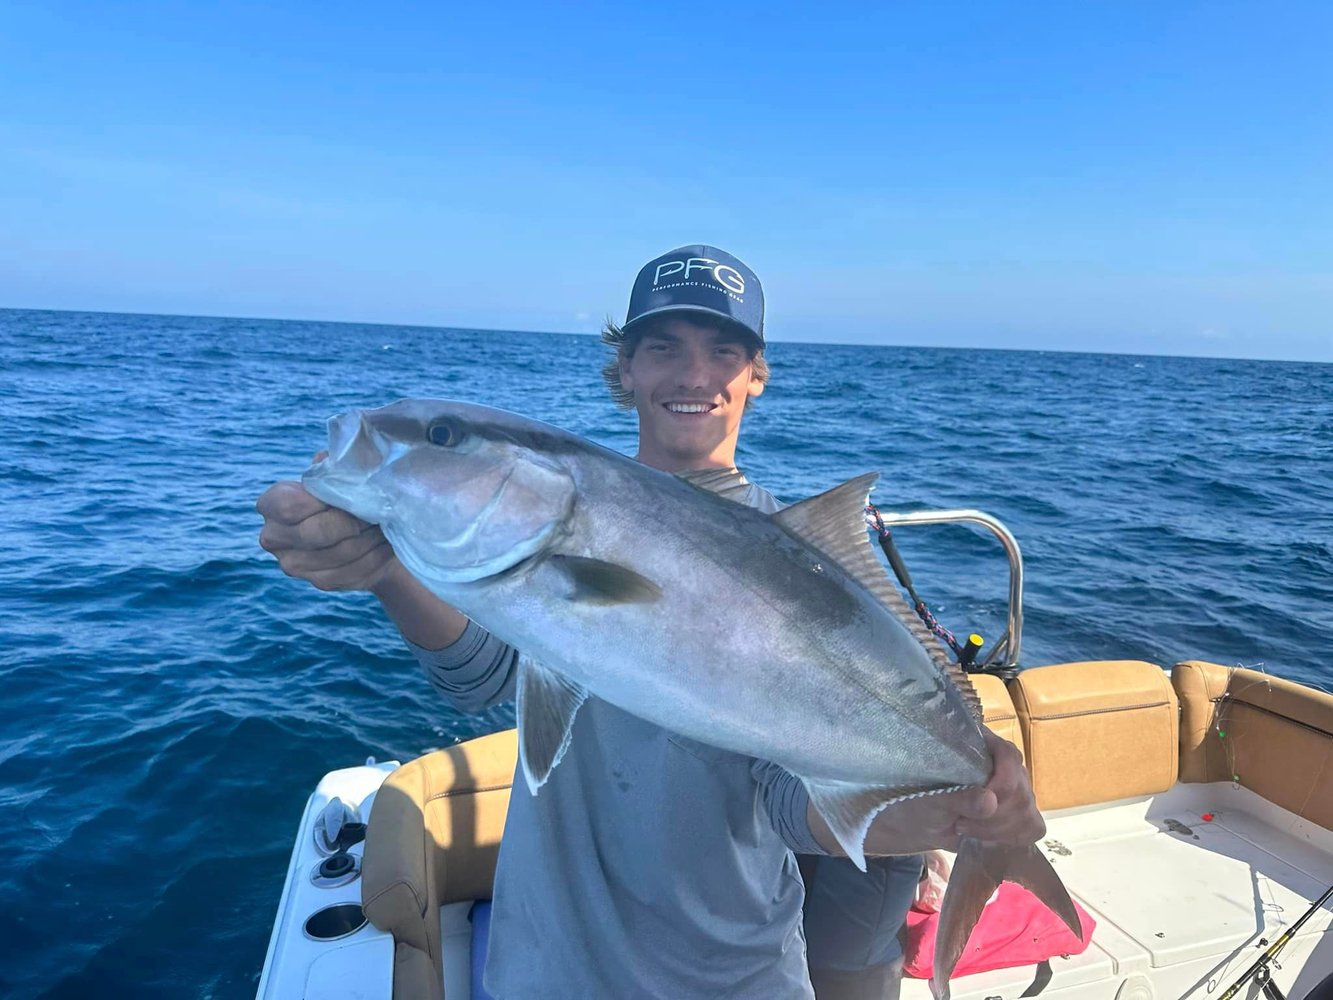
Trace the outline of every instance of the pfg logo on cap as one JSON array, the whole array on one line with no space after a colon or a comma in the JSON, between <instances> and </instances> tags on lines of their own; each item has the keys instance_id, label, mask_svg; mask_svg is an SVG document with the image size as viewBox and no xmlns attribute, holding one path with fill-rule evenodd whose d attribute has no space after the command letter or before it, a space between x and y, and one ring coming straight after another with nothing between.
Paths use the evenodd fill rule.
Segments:
<instances>
[{"instance_id":1,"label":"pfg logo on cap","mask_svg":"<svg viewBox=\"0 0 1333 1000\"><path fill-rule=\"evenodd\" d=\"M708 257L690 257L684 260L670 260L658 264L653 281L654 288L660 288L664 280L679 275L684 283L699 277L709 277L729 294L742 300L745 290L745 281L743 276L736 268ZM697 276L696 272L703 272Z\"/></svg>"},{"instance_id":2,"label":"pfg logo on cap","mask_svg":"<svg viewBox=\"0 0 1333 1000\"><path fill-rule=\"evenodd\" d=\"M677 248L652 260L639 271L633 287L623 329L629 332L651 317L674 312L712 315L745 332L763 348L764 297L761 283L752 270L741 260L721 249L703 244Z\"/></svg>"}]
</instances>

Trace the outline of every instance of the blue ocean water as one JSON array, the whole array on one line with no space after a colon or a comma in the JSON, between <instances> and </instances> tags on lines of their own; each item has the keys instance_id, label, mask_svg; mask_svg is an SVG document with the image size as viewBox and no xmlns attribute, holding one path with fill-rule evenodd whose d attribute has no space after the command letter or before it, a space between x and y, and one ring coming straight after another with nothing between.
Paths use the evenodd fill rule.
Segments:
<instances>
[{"instance_id":1,"label":"blue ocean water","mask_svg":"<svg viewBox=\"0 0 1333 1000\"><path fill-rule=\"evenodd\" d=\"M465 397L555 422L624 452L634 447L633 417L614 410L597 376L602 349L593 337L338 324L0 310L0 681L0 805L10 831L0 882L0 995L7 997L252 997L304 800L324 771L375 757L401 759L509 724L507 713L462 718L436 697L370 597L326 594L284 576L257 544L256 496L276 479L296 478L322 443L324 418L338 410L418 395ZM791 501L872 469L885 473L873 499L887 509L970 506L997 514L1020 538L1028 574L1023 663L1130 657L1166 664L1191 657L1252 666L1325 687L1333 680L1333 366L1195 359L773 343L771 386L747 416L739 462L752 478ZM1007 569L998 545L965 527L900 528L896 536L921 590L947 626L995 637L1003 630Z\"/></svg>"}]
</instances>

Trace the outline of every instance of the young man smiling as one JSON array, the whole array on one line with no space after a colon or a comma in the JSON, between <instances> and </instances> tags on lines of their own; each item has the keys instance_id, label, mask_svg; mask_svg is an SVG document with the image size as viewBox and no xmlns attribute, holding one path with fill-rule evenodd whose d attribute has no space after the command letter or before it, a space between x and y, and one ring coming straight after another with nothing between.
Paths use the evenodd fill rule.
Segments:
<instances>
[{"instance_id":1,"label":"young man smiling","mask_svg":"<svg viewBox=\"0 0 1333 1000\"><path fill-rule=\"evenodd\" d=\"M776 765L687 740L593 698L580 709L569 751L537 797L525 793L519 781L512 798L496 875L486 987L499 1000L545 997L797 1000L812 996L801 924L803 889L793 852L829 856L839 849L796 777ZM635 282L624 326L608 325L603 338L616 352L602 372L618 405L635 408L639 421L638 459L773 513L780 504L735 471L735 451L745 407L765 386L762 289L748 266L716 248L691 245L646 264ZM460 710L476 711L512 697L517 652L435 598L407 573L377 529L320 503L294 483L279 483L260 497L261 545L277 555L284 571L328 590L368 589L377 596L441 692ZM867 837L867 854L899 855L956 845L959 835L1029 845L1045 831L1015 748L992 739L995 772L986 788L907 801L881 811Z\"/></svg>"},{"instance_id":2,"label":"young man smiling","mask_svg":"<svg viewBox=\"0 0 1333 1000\"><path fill-rule=\"evenodd\" d=\"M739 333L725 326L709 325L688 314L657 317L645 324L646 328L617 357L620 383L633 398L639 421L638 461L670 472L732 467L740 423L746 404L763 392L764 379L755 372L750 352Z\"/></svg>"}]
</instances>

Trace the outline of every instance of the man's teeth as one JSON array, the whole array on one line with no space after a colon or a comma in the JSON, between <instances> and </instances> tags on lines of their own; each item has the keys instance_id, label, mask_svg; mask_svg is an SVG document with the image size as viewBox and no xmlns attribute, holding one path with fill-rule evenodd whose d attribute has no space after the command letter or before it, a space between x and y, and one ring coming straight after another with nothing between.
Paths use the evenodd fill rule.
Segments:
<instances>
[{"instance_id":1,"label":"man's teeth","mask_svg":"<svg viewBox=\"0 0 1333 1000\"><path fill-rule=\"evenodd\" d=\"M679 413L699 413L706 412L712 409L712 404L703 404L669 403L665 405L669 411Z\"/></svg>"}]
</instances>

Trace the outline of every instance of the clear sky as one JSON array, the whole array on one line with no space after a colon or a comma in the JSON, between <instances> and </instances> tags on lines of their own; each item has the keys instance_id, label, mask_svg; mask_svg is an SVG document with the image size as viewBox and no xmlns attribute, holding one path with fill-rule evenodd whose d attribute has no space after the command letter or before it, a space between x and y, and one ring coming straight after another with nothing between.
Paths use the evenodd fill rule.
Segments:
<instances>
[{"instance_id":1,"label":"clear sky","mask_svg":"<svg viewBox=\"0 0 1333 1000\"><path fill-rule=\"evenodd\" d=\"M1321 2L893 3L850 5L649 2L644 4L70 3L0 1L0 306L324 319L583 332L622 312L635 270L649 258L679 244L708 242L742 256L766 284L770 339L1166 353L1333 361L1333 3Z\"/></svg>"}]
</instances>

